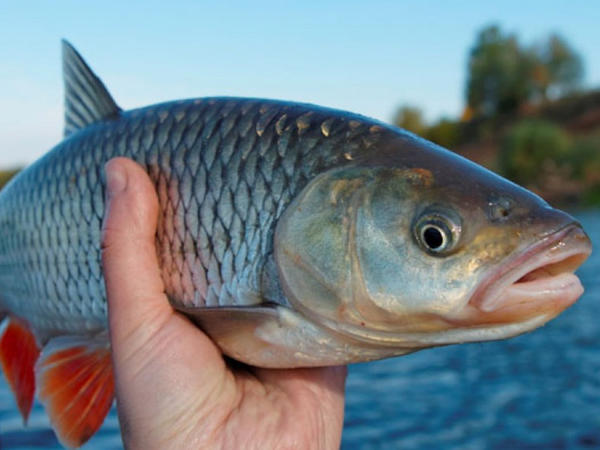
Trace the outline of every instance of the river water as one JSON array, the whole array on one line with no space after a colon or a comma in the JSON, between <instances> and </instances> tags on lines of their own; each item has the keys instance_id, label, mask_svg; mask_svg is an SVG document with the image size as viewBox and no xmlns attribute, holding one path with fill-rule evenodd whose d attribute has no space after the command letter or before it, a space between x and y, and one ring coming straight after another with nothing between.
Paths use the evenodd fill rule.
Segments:
<instances>
[{"instance_id":1,"label":"river water","mask_svg":"<svg viewBox=\"0 0 600 450\"><path fill-rule=\"evenodd\" d=\"M454 346L427 350L398 358L351 366L348 379L346 413L342 449L507 449L600 448L600 248L593 255L579 272L587 291L580 301L554 321L532 333L505 341ZM40 405L36 403L27 427L23 426L10 392L2 378L0 382L0 449L51 449L60 447L48 425L48 421ZM91 439L86 448L95 449L120 449L121 445L116 415L114 409L99 432ZM577 214L597 247L600 242L600 211L588 211Z\"/></svg>"}]
</instances>

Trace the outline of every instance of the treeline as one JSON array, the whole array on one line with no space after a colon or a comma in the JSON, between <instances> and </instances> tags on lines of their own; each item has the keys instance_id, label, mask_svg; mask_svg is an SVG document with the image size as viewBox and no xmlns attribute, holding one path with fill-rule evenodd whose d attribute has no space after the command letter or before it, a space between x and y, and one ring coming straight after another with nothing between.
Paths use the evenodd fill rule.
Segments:
<instances>
[{"instance_id":1,"label":"treeline","mask_svg":"<svg viewBox=\"0 0 600 450\"><path fill-rule=\"evenodd\" d=\"M583 59L561 35L553 34L530 46L523 45L514 34L505 33L497 26L488 26L479 33L469 54L467 78L464 91L465 107L460 118L443 118L432 124L426 123L420 108L407 105L400 107L394 119L395 124L466 156L539 193L549 200L558 203L600 204L600 92L586 92L582 90L584 67Z\"/></svg>"}]
</instances>

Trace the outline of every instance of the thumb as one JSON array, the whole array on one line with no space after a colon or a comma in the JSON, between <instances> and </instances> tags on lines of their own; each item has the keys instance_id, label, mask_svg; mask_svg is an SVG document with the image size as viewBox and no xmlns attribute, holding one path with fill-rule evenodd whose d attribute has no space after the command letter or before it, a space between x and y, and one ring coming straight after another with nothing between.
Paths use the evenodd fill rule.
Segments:
<instances>
[{"instance_id":1,"label":"thumb","mask_svg":"<svg viewBox=\"0 0 600 450\"><path fill-rule=\"evenodd\" d=\"M115 158L107 163L105 167L107 184L106 195L106 211L102 234L102 259L108 302L109 326L112 344L130 341L141 343L145 342L144 336L136 336L132 339L132 334L144 333L150 336L174 313L165 295L155 248L155 238L158 216L158 200L154 187L145 171L133 161L125 158ZM118 348L112 350L119 352Z\"/></svg>"},{"instance_id":2,"label":"thumb","mask_svg":"<svg viewBox=\"0 0 600 450\"><path fill-rule=\"evenodd\" d=\"M105 165L107 185L106 210L102 234L102 261L107 297L110 338L114 362L118 366L131 366L131 355L138 353L136 360L159 357L152 350L156 350L157 338L163 345L168 341L165 336L177 336L175 347L170 349L172 356L176 355L188 364L200 358L205 365L216 364L215 369L223 369L221 354L209 338L187 320L173 310L165 293L156 252L155 239L159 210L157 194L148 174L135 162L126 158L114 158ZM205 367L204 373L209 374Z\"/></svg>"},{"instance_id":3,"label":"thumb","mask_svg":"<svg viewBox=\"0 0 600 450\"><path fill-rule=\"evenodd\" d=\"M102 259L108 306L109 330L114 367L117 402L123 438L129 448L162 448L155 444L171 437L173 427L179 430L197 425L197 419L193 414L201 411L196 404L200 402L206 416L211 410L208 400L226 381L231 385L221 353L208 337L184 317L173 311L165 294L155 247L155 237L159 211L157 195L148 176L142 168L134 162L125 158L115 158L105 165L107 185L106 210L102 234Z\"/></svg>"}]
</instances>

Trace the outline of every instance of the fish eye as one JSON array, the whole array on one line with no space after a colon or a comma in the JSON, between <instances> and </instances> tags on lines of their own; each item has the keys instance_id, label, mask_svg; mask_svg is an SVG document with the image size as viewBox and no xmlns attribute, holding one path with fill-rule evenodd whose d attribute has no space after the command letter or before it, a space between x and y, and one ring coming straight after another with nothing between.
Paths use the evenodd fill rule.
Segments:
<instances>
[{"instance_id":1,"label":"fish eye","mask_svg":"<svg viewBox=\"0 0 600 450\"><path fill-rule=\"evenodd\" d=\"M429 249L433 251L437 251L445 246L447 239L447 235L444 230L440 227L434 224L427 224L422 228L421 233L421 237L422 241L426 244Z\"/></svg>"},{"instance_id":2,"label":"fish eye","mask_svg":"<svg viewBox=\"0 0 600 450\"><path fill-rule=\"evenodd\" d=\"M415 236L418 243L427 253L441 256L451 251L455 246L460 228L449 219L439 214L429 214L420 218L415 225Z\"/></svg>"}]
</instances>

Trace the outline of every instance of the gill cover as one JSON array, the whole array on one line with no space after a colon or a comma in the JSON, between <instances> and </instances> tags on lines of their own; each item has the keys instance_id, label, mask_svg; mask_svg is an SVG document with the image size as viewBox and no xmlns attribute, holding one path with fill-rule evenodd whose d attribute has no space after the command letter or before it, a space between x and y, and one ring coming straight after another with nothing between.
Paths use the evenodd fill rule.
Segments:
<instances>
[{"instance_id":1,"label":"gill cover","mask_svg":"<svg viewBox=\"0 0 600 450\"><path fill-rule=\"evenodd\" d=\"M431 173L423 169L409 169L361 167L346 167L327 172L315 178L287 208L277 226L275 240L275 254L283 289L292 306L308 317L329 319L335 322L384 330L394 330L417 309L423 307L402 300L407 284L402 274L406 272L406 255L415 250L411 232L411 223L417 203L416 192L425 189L431 182Z\"/></svg>"}]
</instances>

